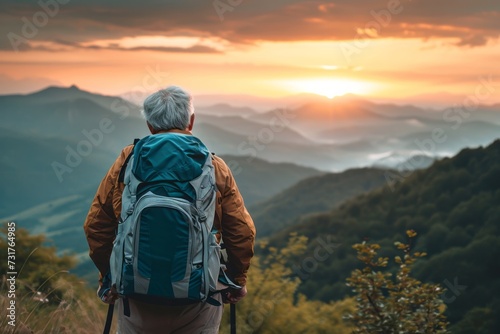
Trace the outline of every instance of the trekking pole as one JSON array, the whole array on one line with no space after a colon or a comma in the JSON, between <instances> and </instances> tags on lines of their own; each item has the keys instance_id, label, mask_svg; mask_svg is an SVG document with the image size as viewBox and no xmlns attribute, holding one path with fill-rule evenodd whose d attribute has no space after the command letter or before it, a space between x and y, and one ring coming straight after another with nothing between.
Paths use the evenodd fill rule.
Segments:
<instances>
[{"instance_id":1,"label":"trekking pole","mask_svg":"<svg viewBox=\"0 0 500 334\"><path fill-rule=\"evenodd\" d=\"M112 321L113 314L114 308L114 304L109 304L108 309L105 326L104 329L103 334L109 334L110 332Z\"/></svg>"},{"instance_id":2,"label":"trekking pole","mask_svg":"<svg viewBox=\"0 0 500 334\"><path fill-rule=\"evenodd\" d=\"M230 307L230 334L236 334L236 304L232 304L231 302Z\"/></svg>"}]
</instances>

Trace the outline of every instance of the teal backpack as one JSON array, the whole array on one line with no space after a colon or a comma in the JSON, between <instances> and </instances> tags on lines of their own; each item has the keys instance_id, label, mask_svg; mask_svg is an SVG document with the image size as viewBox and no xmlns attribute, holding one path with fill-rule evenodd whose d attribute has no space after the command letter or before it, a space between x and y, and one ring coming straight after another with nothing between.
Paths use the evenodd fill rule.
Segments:
<instances>
[{"instance_id":1,"label":"teal backpack","mask_svg":"<svg viewBox=\"0 0 500 334\"><path fill-rule=\"evenodd\" d=\"M163 133L148 136L137 142L121 172L125 186L122 196L122 210L110 260L111 284L115 286L121 297L138 299L147 302L170 305L180 305L198 302L208 302L215 305L221 305L212 296L217 290L218 280L231 288L240 288L227 278L221 264L221 249L216 239L217 230L213 227L216 193L215 176L211 153L199 139L193 136L175 133Z\"/></svg>"}]
</instances>

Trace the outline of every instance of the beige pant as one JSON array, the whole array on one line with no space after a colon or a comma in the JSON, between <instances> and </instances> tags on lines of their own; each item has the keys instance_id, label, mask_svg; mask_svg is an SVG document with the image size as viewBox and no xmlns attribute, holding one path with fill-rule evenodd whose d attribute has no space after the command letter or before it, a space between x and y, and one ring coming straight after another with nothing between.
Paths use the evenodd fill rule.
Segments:
<instances>
[{"instance_id":1,"label":"beige pant","mask_svg":"<svg viewBox=\"0 0 500 334\"><path fill-rule=\"evenodd\" d=\"M162 306L149 304L129 299L130 311L130 317L123 315L123 304L121 299L117 302L118 324L118 334L154 334L158 333L165 334L217 334L218 332L223 312L223 306L214 306L207 303L200 303L184 306ZM217 294L212 297L221 303L221 295Z\"/></svg>"}]
</instances>

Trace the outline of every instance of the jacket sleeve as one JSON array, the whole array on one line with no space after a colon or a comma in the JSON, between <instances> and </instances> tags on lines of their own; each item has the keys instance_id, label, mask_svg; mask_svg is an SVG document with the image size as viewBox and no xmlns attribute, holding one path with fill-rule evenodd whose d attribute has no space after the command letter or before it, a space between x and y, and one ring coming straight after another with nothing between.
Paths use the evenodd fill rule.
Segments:
<instances>
[{"instance_id":1,"label":"jacket sleeve","mask_svg":"<svg viewBox=\"0 0 500 334\"><path fill-rule=\"evenodd\" d=\"M218 207L215 215L219 215L222 238L225 245L228 257L227 268L229 274L238 285L246 285L247 272L250 265L250 261L254 254L254 244L256 231L253 221L244 204L243 199L232 174L229 168L221 158L215 156L214 161L217 184L217 188L220 193L218 197Z\"/></svg>"},{"instance_id":2,"label":"jacket sleeve","mask_svg":"<svg viewBox=\"0 0 500 334\"><path fill-rule=\"evenodd\" d=\"M121 153L109 170L101 182L99 186L90 208L84 224L84 229L89 247L89 255L99 271L102 278L109 270L109 261L116 232L121 204L121 191L124 188L118 182L118 177L123 164L128 156L131 152L133 146L127 146Z\"/></svg>"}]
</instances>

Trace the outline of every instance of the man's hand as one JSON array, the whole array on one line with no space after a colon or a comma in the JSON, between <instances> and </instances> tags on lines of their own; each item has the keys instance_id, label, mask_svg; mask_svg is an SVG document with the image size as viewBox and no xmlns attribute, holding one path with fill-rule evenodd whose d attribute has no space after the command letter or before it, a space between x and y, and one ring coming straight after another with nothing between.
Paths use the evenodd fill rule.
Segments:
<instances>
[{"instance_id":1,"label":"man's hand","mask_svg":"<svg viewBox=\"0 0 500 334\"><path fill-rule=\"evenodd\" d=\"M247 292L246 286L244 286L240 289L231 289L223 295L223 301L224 303L228 303L235 304L246 296Z\"/></svg>"},{"instance_id":2,"label":"man's hand","mask_svg":"<svg viewBox=\"0 0 500 334\"><path fill-rule=\"evenodd\" d=\"M119 297L115 286L114 285L112 286L110 273L109 272L105 275L104 275L100 281L100 285L97 291L98 296L104 303L109 304L114 304L115 302Z\"/></svg>"},{"instance_id":3,"label":"man's hand","mask_svg":"<svg viewBox=\"0 0 500 334\"><path fill-rule=\"evenodd\" d=\"M101 300L102 301L107 304L114 304L115 302L119 297L119 296L115 287L113 286L110 288L103 285L98 289L97 294L98 296Z\"/></svg>"}]
</instances>

